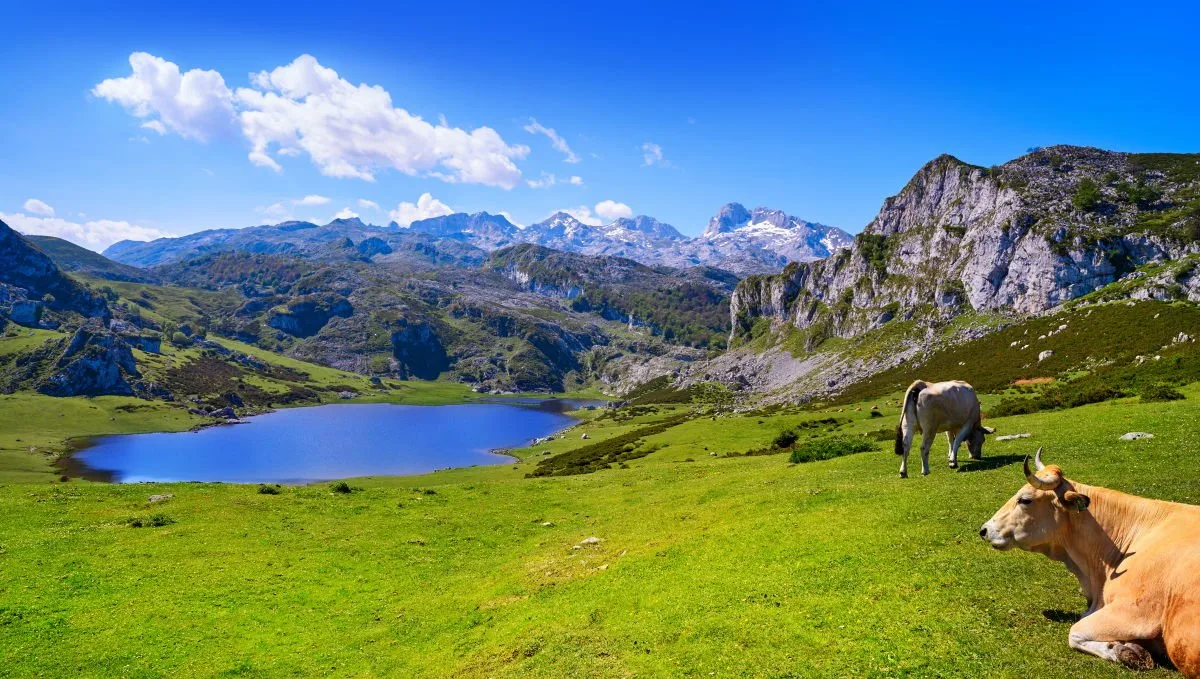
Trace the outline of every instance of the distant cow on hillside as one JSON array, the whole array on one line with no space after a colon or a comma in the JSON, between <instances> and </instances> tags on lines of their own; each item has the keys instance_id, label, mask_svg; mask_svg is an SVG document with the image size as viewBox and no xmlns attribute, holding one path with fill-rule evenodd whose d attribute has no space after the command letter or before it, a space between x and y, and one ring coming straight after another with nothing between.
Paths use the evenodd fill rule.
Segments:
<instances>
[{"instance_id":1,"label":"distant cow on hillside","mask_svg":"<svg viewBox=\"0 0 1200 679\"><path fill-rule=\"evenodd\" d=\"M967 442L971 459L981 459L985 434L993 433L993 429L981 425L980 403L973 387L966 382L956 381L929 383L919 380L912 383L906 392L902 404L901 418L896 432L895 451L902 459L899 476L907 479L907 462L914 434L919 430L922 434L921 458L923 475L929 475L929 452L936 434L945 431L949 442L949 468L956 468L958 450L963 441ZM951 432L957 433L952 439Z\"/></svg>"},{"instance_id":2,"label":"distant cow on hillside","mask_svg":"<svg viewBox=\"0 0 1200 679\"><path fill-rule=\"evenodd\" d=\"M1200 512L1200 507L1142 498L1099 487L1084 485L1067 479L1058 466L1042 464L1040 447L1035 458L1036 472L1025 462L1026 484L980 528L979 535L998 551L1018 547L1063 562L1076 576L1089 605L1082 618L1069 629L1069 647L1135 669L1152 669L1155 655L1164 656L1187 678L1200 678Z\"/></svg>"}]
</instances>

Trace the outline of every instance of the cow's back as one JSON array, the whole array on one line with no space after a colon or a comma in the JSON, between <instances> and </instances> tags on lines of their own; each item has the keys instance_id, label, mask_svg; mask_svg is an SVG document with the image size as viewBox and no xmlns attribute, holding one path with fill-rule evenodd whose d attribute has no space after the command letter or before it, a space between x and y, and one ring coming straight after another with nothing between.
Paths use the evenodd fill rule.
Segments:
<instances>
[{"instance_id":1,"label":"cow's back","mask_svg":"<svg viewBox=\"0 0 1200 679\"><path fill-rule=\"evenodd\" d=\"M979 416L978 398L972 386L966 382L957 380L929 384L918 395L917 404L918 416L922 424L922 429L930 433L957 430L967 422L977 420Z\"/></svg>"}]
</instances>

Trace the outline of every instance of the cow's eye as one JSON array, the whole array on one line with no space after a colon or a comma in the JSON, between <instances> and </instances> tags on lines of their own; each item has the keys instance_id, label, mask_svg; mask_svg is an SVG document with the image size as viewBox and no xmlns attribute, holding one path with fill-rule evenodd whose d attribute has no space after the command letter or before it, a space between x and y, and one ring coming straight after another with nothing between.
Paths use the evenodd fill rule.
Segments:
<instances>
[{"instance_id":1,"label":"cow's eye","mask_svg":"<svg viewBox=\"0 0 1200 679\"><path fill-rule=\"evenodd\" d=\"M1023 496L1018 498L1017 502L1021 505L1030 505L1033 501L1033 497Z\"/></svg>"}]
</instances>

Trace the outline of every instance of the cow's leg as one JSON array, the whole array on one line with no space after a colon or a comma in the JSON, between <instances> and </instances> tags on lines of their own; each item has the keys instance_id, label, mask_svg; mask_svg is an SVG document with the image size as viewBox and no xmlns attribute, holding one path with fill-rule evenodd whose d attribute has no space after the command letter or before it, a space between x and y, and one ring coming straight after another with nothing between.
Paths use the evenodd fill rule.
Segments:
<instances>
[{"instance_id":1,"label":"cow's leg","mask_svg":"<svg viewBox=\"0 0 1200 679\"><path fill-rule=\"evenodd\" d=\"M963 426L955 437L950 443L949 464L950 469L957 468L957 456L960 446L973 429L974 423L968 420ZM947 435L949 440L949 431Z\"/></svg>"},{"instance_id":2,"label":"cow's leg","mask_svg":"<svg viewBox=\"0 0 1200 679\"><path fill-rule=\"evenodd\" d=\"M910 423L904 432L902 438L902 452L901 456L902 460L899 472L899 477L903 479L908 477L907 468L908 457L912 446L914 434L916 428L915 424Z\"/></svg>"},{"instance_id":3,"label":"cow's leg","mask_svg":"<svg viewBox=\"0 0 1200 679\"><path fill-rule=\"evenodd\" d=\"M1084 618L1071 627L1069 635L1069 644L1071 648L1133 669L1144 670L1152 669L1155 664L1151 654L1136 641L1157 638L1160 632L1158 625L1147 620L1134 609L1118 606L1107 606Z\"/></svg>"},{"instance_id":4,"label":"cow's leg","mask_svg":"<svg viewBox=\"0 0 1200 679\"><path fill-rule=\"evenodd\" d=\"M923 432L922 437L921 455L922 475L927 475L930 473L929 458L930 450L937 434L932 432L928 433Z\"/></svg>"}]
</instances>

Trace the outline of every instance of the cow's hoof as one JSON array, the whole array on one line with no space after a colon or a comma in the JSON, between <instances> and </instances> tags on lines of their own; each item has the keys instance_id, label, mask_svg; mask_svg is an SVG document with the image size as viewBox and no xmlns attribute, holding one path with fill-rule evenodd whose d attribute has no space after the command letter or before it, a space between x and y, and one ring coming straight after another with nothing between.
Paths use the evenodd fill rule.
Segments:
<instances>
[{"instance_id":1,"label":"cow's hoof","mask_svg":"<svg viewBox=\"0 0 1200 679\"><path fill-rule=\"evenodd\" d=\"M922 471L922 476L927 476L931 473L929 471L925 470Z\"/></svg>"},{"instance_id":2,"label":"cow's hoof","mask_svg":"<svg viewBox=\"0 0 1200 679\"><path fill-rule=\"evenodd\" d=\"M949 464L949 468L952 469L957 469L958 466L956 462L950 462Z\"/></svg>"},{"instance_id":3,"label":"cow's hoof","mask_svg":"<svg viewBox=\"0 0 1200 679\"><path fill-rule=\"evenodd\" d=\"M1146 649L1139 645L1134 643L1124 643L1119 645L1115 648L1118 661L1129 669L1138 670L1150 670L1154 668L1155 664L1151 655Z\"/></svg>"},{"instance_id":4,"label":"cow's hoof","mask_svg":"<svg viewBox=\"0 0 1200 679\"><path fill-rule=\"evenodd\" d=\"M908 476L907 472L900 472L899 474L899 478L904 479L908 478Z\"/></svg>"},{"instance_id":5,"label":"cow's hoof","mask_svg":"<svg viewBox=\"0 0 1200 679\"><path fill-rule=\"evenodd\" d=\"M977 455L973 454L969 456L971 460L981 460L983 455L979 454Z\"/></svg>"}]
</instances>

